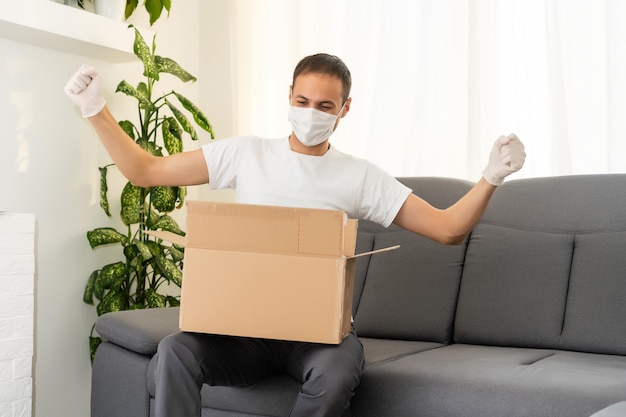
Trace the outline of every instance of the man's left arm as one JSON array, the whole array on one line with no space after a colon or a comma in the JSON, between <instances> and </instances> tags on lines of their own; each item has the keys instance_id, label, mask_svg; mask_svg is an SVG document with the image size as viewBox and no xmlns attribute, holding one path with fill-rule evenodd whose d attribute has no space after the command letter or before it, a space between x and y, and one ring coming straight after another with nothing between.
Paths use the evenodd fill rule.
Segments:
<instances>
[{"instance_id":1,"label":"man's left arm","mask_svg":"<svg viewBox=\"0 0 626 417\"><path fill-rule=\"evenodd\" d=\"M414 194L410 194L400 209L393 223L403 228L444 244L460 244L479 221L483 214L491 197L498 186L502 184L506 176L521 169L524 163L526 154L523 144L514 134L497 138L490 155L489 162L483 172L483 176L471 190L454 204L446 209L439 209L434 207Z\"/></svg>"}]
</instances>

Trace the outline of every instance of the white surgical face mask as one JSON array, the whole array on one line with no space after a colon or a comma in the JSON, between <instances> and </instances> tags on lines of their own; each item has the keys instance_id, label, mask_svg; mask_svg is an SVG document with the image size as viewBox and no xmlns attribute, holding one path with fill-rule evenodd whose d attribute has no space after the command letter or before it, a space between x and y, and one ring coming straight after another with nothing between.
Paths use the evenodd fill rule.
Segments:
<instances>
[{"instance_id":1,"label":"white surgical face mask","mask_svg":"<svg viewBox=\"0 0 626 417\"><path fill-rule=\"evenodd\" d=\"M337 115L330 114L316 109L312 107L300 107L290 106L288 118L293 128L295 135L302 144L310 147L318 145L322 143L331 136L333 132L338 119L341 115L343 111L343 106Z\"/></svg>"}]
</instances>

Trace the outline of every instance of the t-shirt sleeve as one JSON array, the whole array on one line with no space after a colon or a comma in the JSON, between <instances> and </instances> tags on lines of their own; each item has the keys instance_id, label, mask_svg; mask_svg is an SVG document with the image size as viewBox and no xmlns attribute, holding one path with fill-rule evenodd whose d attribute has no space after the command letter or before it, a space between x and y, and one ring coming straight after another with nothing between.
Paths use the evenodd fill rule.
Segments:
<instances>
[{"instance_id":1,"label":"t-shirt sleeve","mask_svg":"<svg viewBox=\"0 0 626 417\"><path fill-rule=\"evenodd\" d=\"M215 189L236 188L237 180L237 174L241 158L249 142L250 138L246 137L234 137L236 138L223 139L201 146L209 174L209 184L210 188Z\"/></svg>"},{"instance_id":2,"label":"t-shirt sleeve","mask_svg":"<svg viewBox=\"0 0 626 417\"><path fill-rule=\"evenodd\" d=\"M362 196L359 211L359 217L380 224L385 227L389 227L397 215L400 209L408 197L412 190L400 182L394 177L381 169L375 165L370 163L367 167L363 184Z\"/></svg>"}]
</instances>

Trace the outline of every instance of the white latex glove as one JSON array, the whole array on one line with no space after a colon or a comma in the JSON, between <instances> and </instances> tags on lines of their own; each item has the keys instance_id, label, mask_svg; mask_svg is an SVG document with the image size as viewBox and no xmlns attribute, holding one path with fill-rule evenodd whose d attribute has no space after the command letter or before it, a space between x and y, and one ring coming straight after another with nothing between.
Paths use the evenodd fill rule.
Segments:
<instances>
[{"instance_id":1,"label":"white latex glove","mask_svg":"<svg viewBox=\"0 0 626 417\"><path fill-rule=\"evenodd\" d=\"M507 136L500 136L495 142L489 157L489 161L483 172L483 176L491 185L498 186L502 184L506 176L521 169L524 163L526 155L524 145L514 133Z\"/></svg>"},{"instance_id":2,"label":"white latex glove","mask_svg":"<svg viewBox=\"0 0 626 417\"><path fill-rule=\"evenodd\" d=\"M101 83L101 78L94 66L82 65L68 81L64 89L66 94L74 104L80 107L83 117L87 118L95 115L102 110L106 103L102 94Z\"/></svg>"}]
</instances>

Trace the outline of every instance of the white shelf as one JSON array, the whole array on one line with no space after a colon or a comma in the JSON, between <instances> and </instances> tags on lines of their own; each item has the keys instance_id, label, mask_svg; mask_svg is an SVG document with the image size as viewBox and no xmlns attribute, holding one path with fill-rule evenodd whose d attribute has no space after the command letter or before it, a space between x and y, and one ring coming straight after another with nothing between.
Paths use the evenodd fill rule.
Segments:
<instances>
[{"instance_id":1,"label":"white shelf","mask_svg":"<svg viewBox=\"0 0 626 417\"><path fill-rule=\"evenodd\" d=\"M128 28L128 23L116 21L78 8L68 6L48 0L24 0L14 1L0 0L0 37L37 46L114 62L126 62L138 59L133 55L134 30ZM153 33L144 29L138 28L148 43L152 40Z\"/></svg>"}]
</instances>

